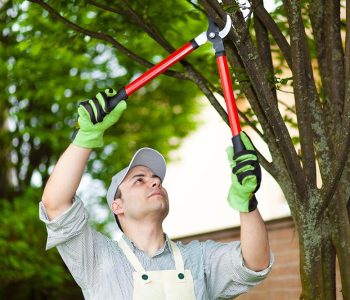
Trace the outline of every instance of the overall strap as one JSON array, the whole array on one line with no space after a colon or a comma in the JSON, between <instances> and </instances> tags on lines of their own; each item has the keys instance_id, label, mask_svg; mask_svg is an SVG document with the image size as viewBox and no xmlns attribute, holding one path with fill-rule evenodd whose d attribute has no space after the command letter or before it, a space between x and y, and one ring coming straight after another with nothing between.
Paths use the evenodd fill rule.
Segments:
<instances>
[{"instance_id":1,"label":"overall strap","mask_svg":"<svg viewBox=\"0 0 350 300\"><path fill-rule=\"evenodd\" d=\"M175 242L174 242L170 240L170 244L172 249L173 254L175 263L175 267L177 271L182 272L184 272L184 265L181 253L178 247Z\"/></svg>"},{"instance_id":2,"label":"overall strap","mask_svg":"<svg viewBox=\"0 0 350 300\"><path fill-rule=\"evenodd\" d=\"M144 273L146 272L136 256L130 248L126 242L123 238L118 239L118 243L119 247L120 247L130 263L136 271L140 273Z\"/></svg>"}]
</instances>

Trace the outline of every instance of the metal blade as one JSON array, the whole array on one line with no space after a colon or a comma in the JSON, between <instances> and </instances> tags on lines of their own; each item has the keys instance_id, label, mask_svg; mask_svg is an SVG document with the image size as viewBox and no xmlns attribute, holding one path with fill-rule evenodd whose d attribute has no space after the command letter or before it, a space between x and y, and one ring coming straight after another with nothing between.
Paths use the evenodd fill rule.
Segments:
<instances>
[{"instance_id":1,"label":"metal blade","mask_svg":"<svg viewBox=\"0 0 350 300\"><path fill-rule=\"evenodd\" d=\"M219 32L219 36L222 38L224 38L229 32L232 26L232 22L230 17L231 16L227 15L226 23L224 28Z\"/></svg>"}]
</instances>

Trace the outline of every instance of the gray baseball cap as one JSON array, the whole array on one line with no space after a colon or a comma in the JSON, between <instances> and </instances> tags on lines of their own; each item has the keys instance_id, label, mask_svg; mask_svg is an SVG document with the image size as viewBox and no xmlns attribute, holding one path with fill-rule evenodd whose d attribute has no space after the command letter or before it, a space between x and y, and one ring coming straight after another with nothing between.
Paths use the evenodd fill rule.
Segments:
<instances>
[{"instance_id":1,"label":"gray baseball cap","mask_svg":"<svg viewBox=\"0 0 350 300\"><path fill-rule=\"evenodd\" d=\"M157 151L151 148L141 148L135 153L128 166L120 171L112 177L112 180L107 192L107 196L106 196L108 204L110 208L115 196L117 190L119 186L123 181L130 169L136 166L143 166L147 167L156 175L161 179L161 182L163 182L165 176L166 170L166 163L164 157Z\"/></svg>"}]
</instances>

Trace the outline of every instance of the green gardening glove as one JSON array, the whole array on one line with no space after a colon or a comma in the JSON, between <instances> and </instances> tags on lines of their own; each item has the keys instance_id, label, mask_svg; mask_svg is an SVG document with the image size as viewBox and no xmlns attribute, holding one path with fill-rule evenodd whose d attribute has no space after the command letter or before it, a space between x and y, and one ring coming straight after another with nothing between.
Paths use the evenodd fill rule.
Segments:
<instances>
[{"instance_id":1,"label":"green gardening glove","mask_svg":"<svg viewBox=\"0 0 350 300\"><path fill-rule=\"evenodd\" d=\"M228 201L231 207L240 212L249 212L255 210L257 206L257 201L254 194L260 187L261 179L261 170L255 149L249 137L244 132L240 132L240 137L245 149L235 154L232 146L228 147L226 150L232 171L231 179L232 183L228 195Z\"/></svg>"},{"instance_id":2,"label":"green gardening glove","mask_svg":"<svg viewBox=\"0 0 350 300\"><path fill-rule=\"evenodd\" d=\"M115 90L111 89L106 89L105 92L100 92L93 99L81 102L78 108L78 130L73 135L73 144L85 148L91 148L102 147L104 143L103 140L103 136L106 129L107 129L116 123L127 106L126 102L124 100L120 101L115 108L111 109L109 103L110 98L117 94Z\"/></svg>"}]
</instances>

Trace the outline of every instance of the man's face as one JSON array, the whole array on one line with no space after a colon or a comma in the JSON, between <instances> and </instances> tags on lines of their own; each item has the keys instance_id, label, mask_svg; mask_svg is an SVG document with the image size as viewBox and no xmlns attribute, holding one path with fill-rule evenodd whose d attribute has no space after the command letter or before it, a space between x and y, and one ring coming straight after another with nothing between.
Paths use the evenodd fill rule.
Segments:
<instances>
[{"instance_id":1,"label":"man's face","mask_svg":"<svg viewBox=\"0 0 350 300\"><path fill-rule=\"evenodd\" d=\"M135 221L140 221L147 219L159 221L163 221L169 211L169 203L166 189L162 187L161 179L148 168L144 166L136 166L130 170L125 178L119 187L121 194L121 199L116 200L117 205L113 206L118 210L113 209L119 218L123 218L126 220L131 219Z\"/></svg>"}]
</instances>

